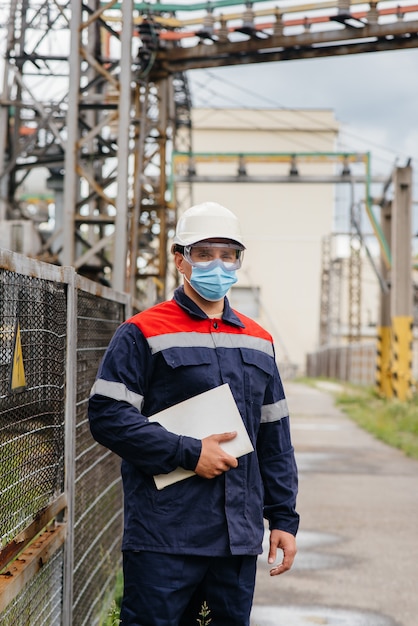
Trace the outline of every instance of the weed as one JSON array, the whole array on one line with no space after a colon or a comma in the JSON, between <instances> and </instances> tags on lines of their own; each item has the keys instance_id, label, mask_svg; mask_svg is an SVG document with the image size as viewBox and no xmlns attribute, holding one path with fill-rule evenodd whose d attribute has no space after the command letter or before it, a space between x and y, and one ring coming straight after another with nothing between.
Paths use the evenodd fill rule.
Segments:
<instances>
[{"instance_id":1,"label":"weed","mask_svg":"<svg viewBox=\"0 0 418 626\"><path fill-rule=\"evenodd\" d=\"M207 605L206 601L204 601L200 610L199 615L202 619L198 618L197 621L199 626L206 626L210 624L212 620L209 616L210 612L210 610Z\"/></svg>"},{"instance_id":2,"label":"weed","mask_svg":"<svg viewBox=\"0 0 418 626\"><path fill-rule=\"evenodd\" d=\"M108 614L105 622L103 626L119 626L120 622L120 610L115 601L113 601Z\"/></svg>"}]
</instances>

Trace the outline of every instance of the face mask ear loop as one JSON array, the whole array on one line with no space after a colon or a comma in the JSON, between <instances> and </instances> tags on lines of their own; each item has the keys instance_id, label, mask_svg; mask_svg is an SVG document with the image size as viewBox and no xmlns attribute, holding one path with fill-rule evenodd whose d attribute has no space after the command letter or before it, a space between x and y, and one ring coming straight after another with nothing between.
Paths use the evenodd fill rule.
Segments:
<instances>
[{"instance_id":1,"label":"face mask ear loop","mask_svg":"<svg viewBox=\"0 0 418 626\"><path fill-rule=\"evenodd\" d=\"M196 288L192 285L190 281L185 274L183 275L186 282L188 283L195 293L197 293L201 298L206 299L203 295L199 293Z\"/></svg>"}]
</instances>

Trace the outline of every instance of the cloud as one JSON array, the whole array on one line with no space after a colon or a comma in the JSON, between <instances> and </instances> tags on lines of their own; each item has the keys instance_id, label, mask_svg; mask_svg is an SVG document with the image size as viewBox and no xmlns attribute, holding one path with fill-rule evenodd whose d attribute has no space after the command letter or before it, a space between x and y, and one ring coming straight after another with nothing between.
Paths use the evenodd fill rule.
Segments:
<instances>
[{"instance_id":1,"label":"cloud","mask_svg":"<svg viewBox=\"0 0 418 626\"><path fill-rule=\"evenodd\" d=\"M391 162L397 157L414 157L418 169L417 113L418 109L418 80L413 80L418 66L418 49L323 58L246 65L194 71L189 73L194 105L200 106L230 106L290 108L320 108L333 109L345 132L345 141L354 144L356 135L372 148L378 146L387 153L386 159Z\"/></svg>"}]
</instances>

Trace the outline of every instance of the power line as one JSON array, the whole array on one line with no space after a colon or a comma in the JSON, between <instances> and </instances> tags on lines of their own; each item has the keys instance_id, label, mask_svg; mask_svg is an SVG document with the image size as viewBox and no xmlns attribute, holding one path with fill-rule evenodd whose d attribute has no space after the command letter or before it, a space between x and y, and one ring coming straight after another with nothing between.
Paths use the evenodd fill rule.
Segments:
<instances>
[{"instance_id":1,"label":"power line","mask_svg":"<svg viewBox=\"0 0 418 626\"><path fill-rule=\"evenodd\" d=\"M222 94L222 99L223 99L237 105L242 109L250 110L253 108L242 105L242 101L233 99L229 96ZM312 150L313 148L312 144L307 143L293 137L292 138L292 142L296 145L308 150ZM204 88L206 93L212 94L216 96L221 95L208 88L207 83L203 84L196 83L196 85ZM323 130L319 131L311 131L313 134L323 132L335 131L335 129L326 124L323 124ZM287 111L297 114L302 113L296 109L292 109L278 106L276 108L280 110ZM252 129L272 133L271 129L264 129L261 127L256 125L252 125ZM266 117L271 117L268 110L261 110L258 112ZM311 121L315 123L315 125L322 125L318 119L306 116ZM300 130L300 128L293 127L289 124L287 128L289 131L294 130ZM233 115L231 111L231 115L236 121L240 117L235 113ZM229 109L222 107L226 115L229 113ZM208 107L213 110L216 110L216 107Z\"/></svg>"},{"instance_id":2,"label":"power line","mask_svg":"<svg viewBox=\"0 0 418 626\"><path fill-rule=\"evenodd\" d=\"M224 79L211 70L204 70L205 75L209 76L213 80L217 81L228 87L232 87L245 94L258 99L263 102L276 109L294 113L302 118L315 122L316 125L322 125L319 120L311 116L305 111L286 106L264 95L262 95L233 81ZM393 165L396 155L400 155L404 158L411 157L402 151L395 151L375 142L368 140L364 137L348 131L343 128L342 132L344 135L357 141L361 141L369 146L388 153L392 159L380 157L380 161ZM204 89L206 93L209 93L224 100L239 104L241 108L247 109L254 108L242 105L242 101L235 100L223 93L216 92L209 90L206 83L196 83L196 86ZM323 123L324 131L330 131L329 125ZM418 160L412 156L414 161ZM211 107L215 109L221 107Z\"/></svg>"}]
</instances>

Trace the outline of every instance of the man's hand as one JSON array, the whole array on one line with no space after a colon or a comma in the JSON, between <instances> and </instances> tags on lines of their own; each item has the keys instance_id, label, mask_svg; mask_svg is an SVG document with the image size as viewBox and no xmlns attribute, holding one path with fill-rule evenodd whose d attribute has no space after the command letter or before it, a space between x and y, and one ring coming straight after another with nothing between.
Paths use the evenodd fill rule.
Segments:
<instances>
[{"instance_id":1,"label":"man's hand","mask_svg":"<svg viewBox=\"0 0 418 626\"><path fill-rule=\"evenodd\" d=\"M211 479L222 474L230 469L238 466L238 462L236 458L226 453L220 446L222 442L230 441L236 437L237 432L229 432L231 433L215 434L202 439L202 448L198 463L195 469L195 473L204 478Z\"/></svg>"},{"instance_id":2,"label":"man's hand","mask_svg":"<svg viewBox=\"0 0 418 626\"><path fill-rule=\"evenodd\" d=\"M290 533L281 530L273 529L270 534L270 548L268 558L268 563L273 564L277 557L277 549L281 549L283 552L283 559L281 563L273 567L270 571L270 576L275 576L283 573L291 568L297 551L295 537Z\"/></svg>"}]
</instances>

